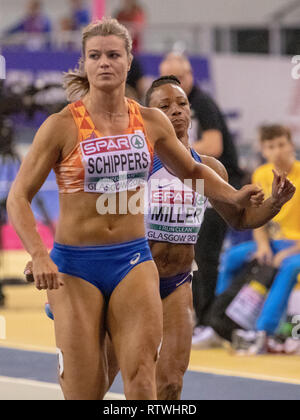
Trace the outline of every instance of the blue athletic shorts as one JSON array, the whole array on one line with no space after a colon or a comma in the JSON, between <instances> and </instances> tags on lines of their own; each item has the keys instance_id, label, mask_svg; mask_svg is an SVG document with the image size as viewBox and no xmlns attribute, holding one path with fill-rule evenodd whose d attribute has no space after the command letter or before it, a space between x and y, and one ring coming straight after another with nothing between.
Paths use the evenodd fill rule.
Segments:
<instances>
[{"instance_id":1,"label":"blue athletic shorts","mask_svg":"<svg viewBox=\"0 0 300 420\"><path fill-rule=\"evenodd\" d=\"M187 272L185 273L179 274L175 276L166 278L160 278L160 291L161 299L164 299L174 292L176 289L182 285L187 282L191 282L192 280L192 274L191 272Z\"/></svg>"},{"instance_id":2,"label":"blue athletic shorts","mask_svg":"<svg viewBox=\"0 0 300 420\"><path fill-rule=\"evenodd\" d=\"M146 238L136 240L115 245L95 246L69 246L55 243L50 255L54 263L57 265L59 272L80 278L96 286L102 293L106 301L108 301L112 293L117 286L134 267L144 262L152 260L152 255Z\"/></svg>"}]
</instances>

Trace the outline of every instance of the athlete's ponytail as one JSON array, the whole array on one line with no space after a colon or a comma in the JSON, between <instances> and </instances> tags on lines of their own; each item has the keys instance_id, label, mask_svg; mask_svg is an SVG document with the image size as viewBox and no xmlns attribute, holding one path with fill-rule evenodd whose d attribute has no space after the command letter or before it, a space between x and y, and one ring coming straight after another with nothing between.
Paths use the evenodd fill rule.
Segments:
<instances>
[{"instance_id":1,"label":"athlete's ponytail","mask_svg":"<svg viewBox=\"0 0 300 420\"><path fill-rule=\"evenodd\" d=\"M81 57L78 64L78 68L74 69L75 70L70 70L66 73L64 73L63 80L63 86L66 92L67 98L69 102L75 101L81 98L87 94L89 90L89 82L84 70L84 63Z\"/></svg>"},{"instance_id":2,"label":"athlete's ponytail","mask_svg":"<svg viewBox=\"0 0 300 420\"><path fill-rule=\"evenodd\" d=\"M95 36L105 36L114 35L119 37L124 40L126 52L130 61L132 60L132 40L128 31L128 30L115 19L109 18L104 18L101 20L90 24L83 30L82 41L82 56L79 61L77 68L64 74L63 81L68 101L74 101L80 99L88 93L89 89L89 82L84 68L84 64L86 49L86 44L89 39Z\"/></svg>"}]
</instances>

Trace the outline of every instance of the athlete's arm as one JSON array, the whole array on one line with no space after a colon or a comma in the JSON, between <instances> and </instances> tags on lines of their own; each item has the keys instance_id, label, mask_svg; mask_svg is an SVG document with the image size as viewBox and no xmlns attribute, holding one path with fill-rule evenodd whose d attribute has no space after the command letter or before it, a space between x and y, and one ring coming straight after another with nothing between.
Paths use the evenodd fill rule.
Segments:
<instances>
[{"instance_id":1,"label":"athlete's arm","mask_svg":"<svg viewBox=\"0 0 300 420\"><path fill-rule=\"evenodd\" d=\"M257 208L244 208L219 201L214 200L210 200L215 209L224 219L228 224L238 230L259 228L275 217L279 212L284 204L291 199L294 194L296 189L290 181L284 177L280 177L278 174L274 173L274 179L273 183L272 196L263 202L261 206ZM228 175L226 170L222 163L211 157L205 156L202 161L216 171L225 181L228 181Z\"/></svg>"},{"instance_id":2,"label":"athlete's arm","mask_svg":"<svg viewBox=\"0 0 300 420\"><path fill-rule=\"evenodd\" d=\"M51 170L59 158L63 145L63 137L62 133L66 133L66 125L63 117L58 114L54 114L45 121L38 131L27 155L23 161L19 171L10 191L7 202L7 209L10 220L28 253L31 255L33 262L35 279L37 288L41 289L48 285L52 288L57 288L57 268L50 258L47 250L40 236L37 231L36 222L31 207L31 201L43 184Z\"/></svg>"},{"instance_id":3,"label":"athlete's arm","mask_svg":"<svg viewBox=\"0 0 300 420\"><path fill-rule=\"evenodd\" d=\"M199 154L207 155L212 157L219 158L222 154L224 149L223 144L223 137L221 131L216 129L205 130L202 134L202 138L194 143L193 146L194 150Z\"/></svg>"},{"instance_id":4,"label":"athlete's arm","mask_svg":"<svg viewBox=\"0 0 300 420\"><path fill-rule=\"evenodd\" d=\"M212 169L204 164L200 164L195 161L187 150L177 138L173 126L165 114L158 109L150 108L142 108L142 113L146 126L147 133L157 154L166 167L167 167L183 182L186 180L192 180L194 189L196 189L196 182L200 179L204 179L204 192L206 197L227 203L235 204L239 204L243 207L247 207L251 205L260 205L263 200L263 193L259 187L252 185L248 185L242 190L237 191L225 181Z\"/></svg>"}]
</instances>

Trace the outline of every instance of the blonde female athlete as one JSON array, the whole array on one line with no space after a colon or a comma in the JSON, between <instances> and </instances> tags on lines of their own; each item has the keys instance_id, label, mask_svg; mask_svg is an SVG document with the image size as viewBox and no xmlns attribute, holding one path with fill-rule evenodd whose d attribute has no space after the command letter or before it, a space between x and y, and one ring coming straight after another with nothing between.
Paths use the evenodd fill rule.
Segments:
<instances>
[{"instance_id":1,"label":"blonde female athlete","mask_svg":"<svg viewBox=\"0 0 300 420\"><path fill-rule=\"evenodd\" d=\"M54 313L56 342L60 355L60 382L66 399L102 399L107 388L107 363L104 347L106 329L111 337L123 378L126 399L156 399L156 365L162 338L162 305L158 288L159 277L145 235L143 214L135 214L127 210L136 193L136 187L147 182L154 150L167 167L182 180L191 179L195 188L197 178L205 180L205 196L244 207L261 205L264 194L254 185L237 192L210 168L195 161L178 139L168 118L158 110L141 107L124 96L126 78L131 62L131 40L127 30L115 20L105 19L87 27L83 33L82 61L78 72L70 73L67 79L68 93L80 93L81 99L48 118L38 131L31 148L22 165L10 192L7 205L9 216L26 249L32 257L34 279L37 289L47 289L49 302ZM50 256L38 233L30 203L53 167L55 171L60 194L60 213L53 250ZM116 194L118 206L103 213L103 203L110 198L110 194Z\"/></svg>"}]
</instances>

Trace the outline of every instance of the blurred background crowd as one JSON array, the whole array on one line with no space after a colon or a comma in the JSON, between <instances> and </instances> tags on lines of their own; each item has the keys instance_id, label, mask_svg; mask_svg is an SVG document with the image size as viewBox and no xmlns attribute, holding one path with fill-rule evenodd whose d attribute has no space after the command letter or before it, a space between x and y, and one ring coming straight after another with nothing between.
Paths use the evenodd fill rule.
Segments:
<instances>
[{"instance_id":1,"label":"blurred background crowd","mask_svg":"<svg viewBox=\"0 0 300 420\"><path fill-rule=\"evenodd\" d=\"M300 300L297 281L300 270L300 226L298 213L300 201L300 172L298 159L300 148L300 69L296 68L300 60L300 0L229 0L222 2L218 0L150 0L106 0L104 13L113 16L129 28L133 41L134 61L127 80L127 95L143 104L145 93L152 80L160 75L173 74L178 77L189 98L192 110L193 122L190 131L190 141L198 152L219 158L228 171L230 183L239 188L252 179L262 186L267 196L271 194L272 168L287 172L298 188L298 193L272 224L256 232L238 232L231 230L212 208L207 209L196 248L193 290L195 313L194 350L221 345L223 339L230 341L237 351L250 351L256 354L266 351L291 354L300 353L300 345L292 336L294 316L300 314ZM6 219L5 200L22 158L32 140L36 129L48 115L61 109L67 103L61 83L62 72L74 67L80 55L81 29L97 15L93 0L0 0L0 53L5 57L7 68L6 81L0 81L0 251L21 249L21 245ZM58 210L58 201L54 175L51 174L32 205L40 223L39 228L45 242L51 249ZM5 305L5 284L19 281L3 275L0 279L0 305Z\"/></svg>"}]
</instances>

